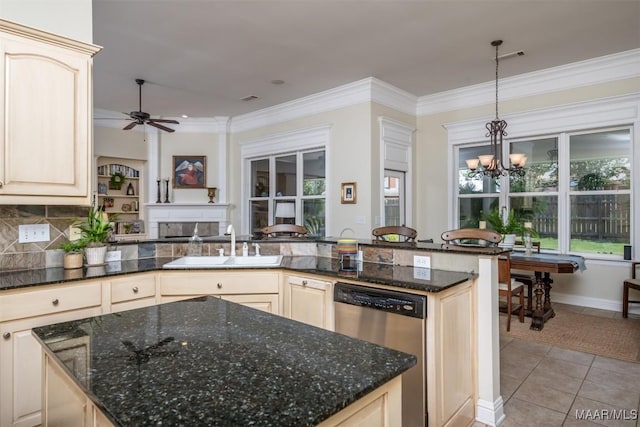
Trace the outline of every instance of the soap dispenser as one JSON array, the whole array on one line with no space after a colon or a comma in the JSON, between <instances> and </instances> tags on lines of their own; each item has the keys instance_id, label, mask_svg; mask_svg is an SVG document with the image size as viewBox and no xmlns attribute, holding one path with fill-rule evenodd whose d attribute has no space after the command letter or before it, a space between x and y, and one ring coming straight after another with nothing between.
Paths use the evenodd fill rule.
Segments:
<instances>
[{"instance_id":1,"label":"soap dispenser","mask_svg":"<svg viewBox=\"0 0 640 427\"><path fill-rule=\"evenodd\" d=\"M248 244L247 242L243 242L242 251L242 256L248 256Z\"/></svg>"},{"instance_id":2,"label":"soap dispenser","mask_svg":"<svg viewBox=\"0 0 640 427\"><path fill-rule=\"evenodd\" d=\"M187 256L202 256L202 249L203 243L202 239L198 235L198 223L196 223L193 234L189 241L186 252Z\"/></svg>"}]
</instances>

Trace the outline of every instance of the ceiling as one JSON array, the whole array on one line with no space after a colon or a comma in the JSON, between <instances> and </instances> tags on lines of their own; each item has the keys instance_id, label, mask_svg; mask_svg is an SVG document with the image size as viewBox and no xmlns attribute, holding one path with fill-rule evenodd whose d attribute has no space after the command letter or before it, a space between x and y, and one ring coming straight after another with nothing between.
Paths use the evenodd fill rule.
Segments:
<instances>
[{"instance_id":1,"label":"ceiling","mask_svg":"<svg viewBox=\"0 0 640 427\"><path fill-rule=\"evenodd\" d=\"M94 106L99 109L126 113L138 109L138 88L134 80L141 77L147 81L142 90L142 110L158 117L178 117L183 114L193 117L233 116L265 108L369 77L375 77L417 96L427 95L495 79L495 51L489 42L503 38L500 55L524 50L525 56L513 56L499 61L501 78L633 49L640 48L640 1L598 0L503 0L499 1L463 0L280 0L93 0L94 43L104 47L94 58ZM252 95L259 99L251 101L241 99ZM283 84L273 84L272 80L284 80Z\"/></svg>"}]
</instances>

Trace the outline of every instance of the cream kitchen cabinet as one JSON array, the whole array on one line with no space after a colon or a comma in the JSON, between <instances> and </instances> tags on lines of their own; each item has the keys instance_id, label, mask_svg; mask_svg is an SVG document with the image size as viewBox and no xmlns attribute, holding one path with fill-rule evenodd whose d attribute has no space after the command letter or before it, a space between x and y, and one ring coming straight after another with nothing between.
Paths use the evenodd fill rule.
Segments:
<instances>
[{"instance_id":1,"label":"cream kitchen cabinet","mask_svg":"<svg viewBox=\"0 0 640 427\"><path fill-rule=\"evenodd\" d=\"M42 399L42 348L31 333L31 328L103 314L100 281L88 281L75 284L70 283L59 285L25 288L0 293L0 427L31 427L40 424Z\"/></svg>"},{"instance_id":2,"label":"cream kitchen cabinet","mask_svg":"<svg viewBox=\"0 0 640 427\"><path fill-rule=\"evenodd\" d=\"M87 205L91 202L92 162L92 56L99 51L99 47L0 19L0 53L2 57L0 64L0 124L0 199L3 204L60 204Z\"/></svg>"},{"instance_id":3,"label":"cream kitchen cabinet","mask_svg":"<svg viewBox=\"0 0 640 427\"><path fill-rule=\"evenodd\" d=\"M103 299L110 304L109 312L115 312L145 307L156 304L156 273L138 273L115 278L103 281Z\"/></svg>"},{"instance_id":4,"label":"cream kitchen cabinet","mask_svg":"<svg viewBox=\"0 0 640 427\"><path fill-rule=\"evenodd\" d=\"M214 295L235 302L275 314L281 314L280 293L280 272L274 270L196 271L181 272L163 271L159 276L160 303L181 300L206 295Z\"/></svg>"},{"instance_id":5,"label":"cream kitchen cabinet","mask_svg":"<svg viewBox=\"0 0 640 427\"><path fill-rule=\"evenodd\" d=\"M301 322L333 331L334 327L333 296L333 286L332 282L311 277L285 274L284 299L284 316L293 320L301 321Z\"/></svg>"}]
</instances>

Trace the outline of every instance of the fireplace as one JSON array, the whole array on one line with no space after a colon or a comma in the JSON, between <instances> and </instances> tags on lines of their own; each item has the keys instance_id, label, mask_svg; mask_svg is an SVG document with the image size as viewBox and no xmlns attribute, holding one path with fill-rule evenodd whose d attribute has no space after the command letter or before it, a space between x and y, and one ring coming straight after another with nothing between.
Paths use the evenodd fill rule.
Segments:
<instances>
[{"instance_id":1,"label":"fireplace","mask_svg":"<svg viewBox=\"0 0 640 427\"><path fill-rule=\"evenodd\" d=\"M203 203L195 203L191 204L185 203L154 204L150 203L145 206L147 209L148 227L149 239L156 239L174 237L190 237L193 233L193 229L196 223L198 223L198 233L201 237L222 235L226 229L229 222L228 215L229 204Z\"/></svg>"}]
</instances>

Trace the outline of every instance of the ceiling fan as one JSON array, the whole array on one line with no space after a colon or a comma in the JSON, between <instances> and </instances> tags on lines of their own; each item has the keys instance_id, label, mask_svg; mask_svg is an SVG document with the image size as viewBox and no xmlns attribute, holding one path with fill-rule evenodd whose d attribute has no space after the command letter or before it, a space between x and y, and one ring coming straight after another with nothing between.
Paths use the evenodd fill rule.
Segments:
<instances>
[{"instance_id":1,"label":"ceiling fan","mask_svg":"<svg viewBox=\"0 0 640 427\"><path fill-rule=\"evenodd\" d=\"M136 82L139 86L139 110L126 113L131 119L133 121L123 128L123 130L129 130L138 125L142 125L147 124L167 132L174 132L175 130L158 123L164 123L179 124L179 122L175 120L171 119L159 119L151 118L149 114L143 111L141 105L141 94L142 86L146 81L142 79L135 79Z\"/></svg>"}]
</instances>

